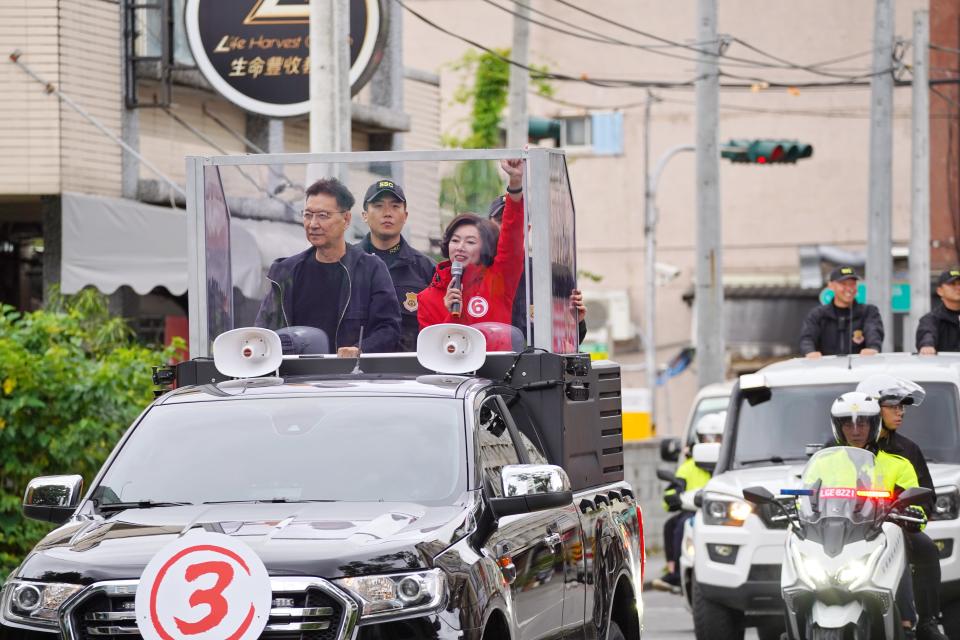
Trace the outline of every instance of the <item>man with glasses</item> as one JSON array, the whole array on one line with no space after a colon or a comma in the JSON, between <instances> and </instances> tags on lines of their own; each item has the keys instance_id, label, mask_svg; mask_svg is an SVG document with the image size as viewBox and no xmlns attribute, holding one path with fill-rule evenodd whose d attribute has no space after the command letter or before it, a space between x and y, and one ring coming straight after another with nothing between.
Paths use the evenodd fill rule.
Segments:
<instances>
[{"instance_id":1,"label":"man with glasses","mask_svg":"<svg viewBox=\"0 0 960 640\"><path fill-rule=\"evenodd\" d=\"M315 182L306 190L302 221L310 248L294 256L278 259L272 264L267 277L272 285L257 314L256 326L274 329L291 326L315 327L325 331L333 352L343 357L356 357L361 349L365 352L392 352L397 349L400 333L400 310L388 269L382 260L357 246L346 243L344 235L350 224L354 197L344 185L334 178L324 178ZM364 341L360 345L361 330Z\"/></svg>"},{"instance_id":2,"label":"man with glasses","mask_svg":"<svg viewBox=\"0 0 960 640\"><path fill-rule=\"evenodd\" d=\"M407 202L404 192L400 185L391 180L385 179L373 183L367 190L363 203L363 218L370 230L360 246L368 253L379 257L387 265L401 310L401 324L400 351L416 351L416 344L419 331L417 294L428 286L436 267L432 260L408 244L401 234L408 217Z\"/></svg>"}]
</instances>

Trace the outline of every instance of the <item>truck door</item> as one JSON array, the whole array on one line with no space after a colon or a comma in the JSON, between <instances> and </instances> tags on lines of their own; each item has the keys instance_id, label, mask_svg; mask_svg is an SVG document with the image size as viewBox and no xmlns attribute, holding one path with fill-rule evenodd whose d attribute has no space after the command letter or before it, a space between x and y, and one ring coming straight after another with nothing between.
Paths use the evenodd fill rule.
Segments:
<instances>
[{"instance_id":1,"label":"truck door","mask_svg":"<svg viewBox=\"0 0 960 640\"><path fill-rule=\"evenodd\" d=\"M531 514L506 517L499 520L497 530L488 542L486 548L501 565L513 564L504 574L515 573L515 577L510 587L515 621L519 640L559 636L563 625L564 585L563 539L558 526L558 519L562 510L548 510ZM504 465L519 464L527 457L521 459L515 439L516 427L505 419L501 403L497 397L490 397L481 404L477 418L481 461L486 489L491 496L503 497L500 470Z\"/></svg>"}]
</instances>

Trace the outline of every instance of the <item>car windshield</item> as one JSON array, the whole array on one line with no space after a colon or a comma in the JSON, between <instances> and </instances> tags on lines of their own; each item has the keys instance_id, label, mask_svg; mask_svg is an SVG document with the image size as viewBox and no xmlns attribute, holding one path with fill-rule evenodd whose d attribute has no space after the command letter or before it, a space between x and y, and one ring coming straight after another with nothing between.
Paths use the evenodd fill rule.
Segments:
<instances>
[{"instance_id":1,"label":"car windshield","mask_svg":"<svg viewBox=\"0 0 960 640\"><path fill-rule=\"evenodd\" d=\"M838 396L854 389L854 384L833 384L770 388L770 399L751 406L744 395L740 397L735 433L733 468L765 463L786 463L806 460L805 449L806 444L824 444L832 439L829 415L830 406ZM956 387L949 383L921 383L927 395L920 407L907 407L903 422L898 432L917 443L930 462L960 463L960 428L958 424L957 395Z\"/></svg>"},{"instance_id":2,"label":"car windshield","mask_svg":"<svg viewBox=\"0 0 960 640\"><path fill-rule=\"evenodd\" d=\"M249 501L379 501L451 504L466 487L464 431L462 401L447 399L380 397L312 397L275 399L251 399L160 405L150 410L125 443L92 496L102 505L118 502L186 502L191 503Z\"/></svg>"}]
</instances>

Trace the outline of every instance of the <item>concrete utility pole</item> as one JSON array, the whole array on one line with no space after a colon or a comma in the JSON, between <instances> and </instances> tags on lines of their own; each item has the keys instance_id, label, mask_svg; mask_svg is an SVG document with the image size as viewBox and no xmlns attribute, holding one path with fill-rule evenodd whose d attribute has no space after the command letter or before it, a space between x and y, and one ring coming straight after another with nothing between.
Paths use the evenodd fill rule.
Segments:
<instances>
[{"instance_id":1,"label":"concrete utility pole","mask_svg":"<svg viewBox=\"0 0 960 640\"><path fill-rule=\"evenodd\" d=\"M316 153L351 150L351 92L349 76L350 58L348 37L349 31L349 0L310 0L310 151Z\"/></svg>"},{"instance_id":2,"label":"concrete utility pole","mask_svg":"<svg viewBox=\"0 0 960 640\"><path fill-rule=\"evenodd\" d=\"M928 73L929 69L929 12L924 9L913 12L913 51L912 110L912 147L911 234L909 260L911 295L910 311L904 333L903 351L913 351L915 347L914 341L919 318L930 310L930 154Z\"/></svg>"},{"instance_id":3,"label":"concrete utility pole","mask_svg":"<svg viewBox=\"0 0 960 640\"><path fill-rule=\"evenodd\" d=\"M869 183L869 206L867 222L867 264L866 268L867 300L879 308L885 331L883 351L892 351L894 330L891 311L892 243L892 165L893 139L892 135L894 78L890 69L893 62L894 34L894 0L876 0L874 51L871 84Z\"/></svg>"},{"instance_id":4,"label":"concrete utility pole","mask_svg":"<svg viewBox=\"0 0 960 640\"><path fill-rule=\"evenodd\" d=\"M725 379L726 360L724 335L720 197L719 190L719 62L720 44L717 34L717 0L698 0L697 17L697 41L705 52L698 54L696 90L696 186L697 232L695 296L696 354L699 387Z\"/></svg>"},{"instance_id":5,"label":"concrete utility pole","mask_svg":"<svg viewBox=\"0 0 960 640\"><path fill-rule=\"evenodd\" d=\"M521 148L528 143L528 116L527 99L529 80L529 71L517 65L528 65L529 39L529 7L522 3L516 3L512 6L515 13L513 20L513 40L511 58L519 64L510 66L509 89L509 121L507 133L507 147L512 149Z\"/></svg>"}]
</instances>

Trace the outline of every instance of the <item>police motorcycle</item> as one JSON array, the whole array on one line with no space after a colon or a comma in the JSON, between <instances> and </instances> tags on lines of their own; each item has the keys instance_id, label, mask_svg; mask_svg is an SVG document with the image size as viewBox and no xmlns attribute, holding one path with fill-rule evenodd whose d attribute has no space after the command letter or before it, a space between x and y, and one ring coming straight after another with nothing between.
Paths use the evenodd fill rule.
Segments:
<instances>
[{"instance_id":1,"label":"police motorcycle","mask_svg":"<svg viewBox=\"0 0 960 640\"><path fill-rule=\"evenodd\" d=\"M897 522L924 522L900 512L928 498L929 490L917 487L906 490L896 499L884 487L874 454L866 449L847 447L831 447L813 454L802 472L802 488L782 490L777 497L761 486L744 489L744 498L753 504L773 506L781 514L773 518L789 521L781 579L788 640L869 640L882 638L889 640L905 637L895 593L907 564L903 533Z\"/></svg>"},{"instance_id":2,"label":"police motorcycle","mask_svg":"<svg viewBox=\"0 0 960 640\"><path fill-rule=\"evenodd\" d=\"M652 581L652 586L656 589L682 595L689 604L690 594L683 589L681 575L693 568L689 548L692 537L693 517L697 510L696 496L710 479L716 463L704 462L702 456L695 453L702 444L721 443L727 412L722 411L701 416L695 426L697 441L687 458L674 471L657 469L657 478L667 483L663 496L664 509L673 514L668 521L673 547L672 557L667 557L669 573ZM671 546L668 542L664 547L668 552Z\"/></svg>"}]
</instances>

